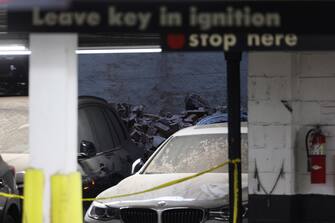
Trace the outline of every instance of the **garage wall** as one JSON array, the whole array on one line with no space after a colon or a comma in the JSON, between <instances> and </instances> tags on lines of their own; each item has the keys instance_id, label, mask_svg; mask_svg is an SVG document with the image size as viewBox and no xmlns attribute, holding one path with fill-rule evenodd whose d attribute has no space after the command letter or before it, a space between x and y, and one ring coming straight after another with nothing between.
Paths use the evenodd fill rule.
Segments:
<instances>
[{"instance_id":1,"label":"garage wall","mask_svg":"<svg viewBox=\"0 0 335 223\"><path fill-rule=\"evenodd\" d=\"M259 160L257 164L264 181L269 181L269 188L271 184L271 179L276 177L283 161L286 178L280 181L274 192L275 194L316 193L326 194L335 193L335 90L335 65L334 61L335 53L307 53L252 53L249 58L249 118L250 174L255 170L255 160ZM310 176L307 170L306 154L304 142L307 131L317 124L321 125L324 132L327 136L326 150L327 154L327 185L310 185ZM253 186L249 188L249 193L258 193L251 177L250 182ZM284 104L292 108L292 113ZM292 158L296 154L296 159ZM294 178L298 182L295 184Z\"/></svg>"},{"instance_id":2,"label":"garage wall","mask_svg":"<svg viewBox=\"0 0 335 223\"><path fill-rule=\"evenodd\" d=\"M298 183L296 185L296 193L329 194L335 194L335 108L335 62L334 64L335 53L302 53L297 56L296 65L297 63L297 76L296 80L297 90L296 94L298 99L294 108L294 126L297 133L296 167L296 179ZM301 157L304 157L305 151L304 140L306 133L312 125L321 124L323 132L328 136L326 137L327 173L326 184L322 185L310 184L310 175L307 171L307 162Z\"/></svg>"},{"instance_id":3,"label":"garage wall","mask_svg":"<svg viewBox=\"0 0 335 223\"><path fill-rule=\"evenodd\" d=\"M282 101L292 101L291 83L293 62L293 55L288 53L253 53L249 55L249 77L248 82L249 88L249 99L248 103L249 109L249 175L254 176L256 169L256 162L260 180L267 192L270 192L283 165L285 176L281 177L274 189L273 194L295 194L294 181L294 141L292 135L292 124L293 115L284 105ZM253 177L249 177L249 194L265 194L265 192L258 187L258 180Z\"/></svg>"},{"instance_id":4,"label":"garage wall","mask_svg":"<svg viewBox=\"0 0 335 223\"><path fill-rule=\"evenodd\" d=\"M277 53L249 53L249 75L248 79L249 97L248 102L249 114L249 191L251 203L257 205L258 209L251 210L251 222L330 222L330 219L334 219L333 212L328 208L335 199L335 82L335 52L311 52L291 53L279 52ZM310 175L307 171L307 161L305 147L305 136L308 130L318 124L321 125L322 130L327 136L326 152L327 158L327 184L310 184ZM273 192L270 205L266 193L258 188L258 180L254 179L256 161L261 182L268 193L274 185L282 165L284 166L284 175L280 177L278 183ZM281 212L277 214L280 207Z\"/></svg>"},{"instance_id":5,"label":"garage wall","mask_svg":"<svg viewBox=\"0 0 335 223\"><path fill-rule=\"evenodd\" d=\"M79 58L79 95L93 95L105 98L113 102L123 102L137 105L141 104L145 105L147 111L157 113L161 110L173 112L181 112L184 108L184 99L187 93L195 93L207 99L212 106L225 105L226 101L226 68L225 59L223 53L165 53L161 54L119 54L97 55L81 55ZM247 103L247 58L245 54L241 65L242 71L242 104L245 109Z\"/></svg>"}]
</instances>

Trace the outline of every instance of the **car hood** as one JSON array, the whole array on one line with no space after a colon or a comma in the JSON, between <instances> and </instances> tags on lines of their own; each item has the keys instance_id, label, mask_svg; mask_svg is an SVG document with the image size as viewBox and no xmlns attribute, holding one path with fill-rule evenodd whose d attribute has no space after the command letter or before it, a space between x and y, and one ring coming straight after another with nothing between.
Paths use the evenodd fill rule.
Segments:
<instances>
[{"instance_id":1,"label":"car hood","mask_svg":"<svg viewBox=\"0 0 335 223\"><path fill-rule=\"evenodd\" d=\"M141 207L159 207L158 202L164 202L164 208L178 206L210 208L221 206L224 204L228 204L229 200L228 196L229 192L228 173L209 173L177 184L153 191L137 195L130 196L112 199L99 200L98 203L103 203L109 206L118 207L140 206ZM193 174L137 174L123 180L117 185L106 190L99 195L98 198L106 198L119 195L133 193L146 190L152 188L170 181L178 179L192 175ZM247 174L242 174L243 200L247 200L248 193L247 188L247 184L248 178Z\"/></svg>"},{"instance_id":2,"label":"car hood","mask_svg":"<svg viewBox=\"0 0 335 223\"><path fill-rule=\"evenodd\" d=\"M15 167L16 172L20 172L25 170L28 168L29 164L29 159L30 155L27 153L1 153L1 155L4 161L5 161L10 165Z\"/></svg>"}]
</instances>

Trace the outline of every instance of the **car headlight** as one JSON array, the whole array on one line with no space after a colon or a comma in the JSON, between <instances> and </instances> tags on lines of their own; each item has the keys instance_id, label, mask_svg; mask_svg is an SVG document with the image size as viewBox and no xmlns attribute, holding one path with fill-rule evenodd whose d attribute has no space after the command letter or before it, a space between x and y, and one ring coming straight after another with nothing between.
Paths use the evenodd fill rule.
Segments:
<instances>
[{"instance_id":1,"label":"car headlight","mask_svg":"<svg viewBox=\"0 0 335 223\"><path fill-rule=\"evenodd\" d=\"M218 208L210 209L209 208L207 216L208 220L228 221L229 221L230 216L230 212L229 205L228 205ZM248 206L247 204L243 204L242 207L242 218L247 218L248 210Z\"/></svg>"},{"instance_id":2,"label":"car headlight","mask_svg":"<svg viewBox=\"0 0 335 223\"><path fill-rule=\"evenodd\" d=\"M102 220L106 221L107 220L120 219L120 212L119 208L115 208L107 206L103 204L93 203L89 211L88 212L88 216L96 220Z\"/></svg>"}]
</instances>

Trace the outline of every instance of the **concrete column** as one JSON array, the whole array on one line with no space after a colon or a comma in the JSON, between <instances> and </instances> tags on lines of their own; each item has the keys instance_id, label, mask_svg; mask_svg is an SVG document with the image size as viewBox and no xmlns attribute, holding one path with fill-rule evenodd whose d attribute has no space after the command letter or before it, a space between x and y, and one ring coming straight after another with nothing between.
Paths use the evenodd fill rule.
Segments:
<instances>
[{"instance_id":1,"label":"concrete column","mask_svg":"<svg viewBox=\"0 0 335 223\"><path fill-rule=\"evenodd\" d=\"M49 212L50 208L50 175L57 173L65 174L76 171L77 167L77 107L78 103L77 90L77 57L75 53L77 46L77 34L30 34L30 48L32 52L30 59L29 106L29 118L30 126L29 145L31 157L30 167L37 168L44 170L46 181L44 195L44 223L50 222Z\"/></svg>"}]
</instances>

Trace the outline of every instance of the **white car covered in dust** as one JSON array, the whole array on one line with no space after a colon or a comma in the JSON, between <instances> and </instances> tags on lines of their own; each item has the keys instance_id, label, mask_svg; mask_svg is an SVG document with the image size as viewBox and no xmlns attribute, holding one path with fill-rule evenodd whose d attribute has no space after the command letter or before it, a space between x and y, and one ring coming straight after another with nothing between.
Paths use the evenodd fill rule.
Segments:
<instances>
[{"instance_id":1,"label":"white car covered in dust","mask_svg":"<svg viewBox=\"0 0 335 223\"><path fill-rule=\"evenodd\" d=\"M119 198L101 200L93 202L85 216L86 223L155 223L203 223L226 222L229 217L229 202L228 165L219 169L184 182L146 193ZM101 193L97 198L102 198L143 191L173 180L180 179L211 168L228 160L228 129L226 124L213 124L211 125L193 126L179 131L166 140L149 159L137 173L125 179L115 186L108 189ZM242 127L242 181L243 215L246 216L248 191L247 190L248 177L247 172L248 165L247 160L247 127Z\"/></svg>"}]
</instances>

